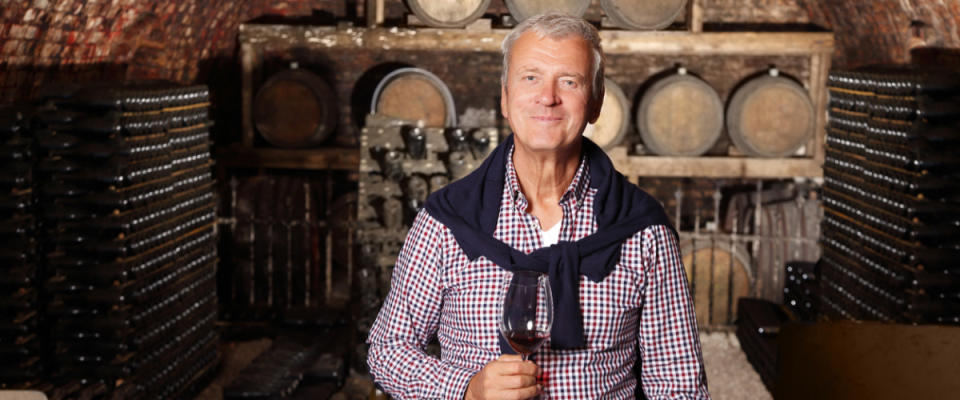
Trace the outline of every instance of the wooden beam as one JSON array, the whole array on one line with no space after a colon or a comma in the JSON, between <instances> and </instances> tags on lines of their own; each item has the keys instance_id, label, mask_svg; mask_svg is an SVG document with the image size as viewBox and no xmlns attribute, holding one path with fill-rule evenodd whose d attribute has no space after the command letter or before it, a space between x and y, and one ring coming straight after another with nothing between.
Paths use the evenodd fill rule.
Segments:
<instances>
[{"instance_id":1,"label":"wooden beam","mask_svg":"<svg viewBox=\"0 0 960 400\"><path fill-rule=\"evenodd\" d=\"M705 32L701 33L673 32L602 31L601 35L605 54L681 54L704 55L805 55L822 52L828 49L832 52L833 44L833 33L811 32Z\"/></svg>"},{"instance_id":2,"label":"wooden beam","mask_svg":"<svg viewBox=\"0 0 960 400\"><path fill-rule=\"evenodd\" d=\"M695 177L718 178L775 178L798 177L822 177L822 166L813 159L805 158L769 158L699 157L637 156L629 156L625 158L612 157L616 168L626 176L635 177L643 176L660 177Z\"/></svg>"},{"instance_id":3,"label":"wooden beam","mask_svg":"<svg viewBox=\"0 0 960 400\"><path fill-rule=\"evenodd\" d=\"M367 0L365 10L367 26L370 27L374 27L382 25L385 19L385 15L384 0Z\"/></svg>"},{"instance_id":4,"label":"wooden beam","mask_svg":"<svg viewBox=\"0 0 960 400\"><path fill-rule=\"evenodd\" d=\"M699 33L703 31L703 0L688 0L686 14L686 19L687 31L695 33Z\"/></svg>"},{"instance_id":5,"label":"wooden beam","mask_svg":"<svg viewBox=\"0 0 960 400\"><path fill-rule=\"evenodd\" d=\"M822 165L825 158L825 153L827 121L827 112L828 96L826 85L830 69L832 53L825 52L811 56L811 61L813 69L811 69L811 78L812 86L811 95L816 106L816 126L815 137L816 143L814 146L813 159L818 165Z\"/></svg>"}]
</instances>

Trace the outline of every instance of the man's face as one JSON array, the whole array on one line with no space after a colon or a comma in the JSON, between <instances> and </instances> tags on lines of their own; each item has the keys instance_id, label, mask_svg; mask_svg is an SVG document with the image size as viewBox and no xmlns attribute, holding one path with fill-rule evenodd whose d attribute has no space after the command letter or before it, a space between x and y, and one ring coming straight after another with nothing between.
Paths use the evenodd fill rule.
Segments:
<instances>
[{"instance_id":1,"label":"man's face","mask_svg":"<svg viewBox=\"0 0 960 400\"><path fill-rule=\"evenodd\" d=\"M591 71L593 60L588 42L576 37L559 39L541 38L534 32L529 31L521 35L513 44L506 85L501 92L501 110L504 117L508 120L513 131L518 149L536 153L561 151L575 146L586 124L595 121L599 113L590 105L592 78Z\"/></svg>"}]
</instances>

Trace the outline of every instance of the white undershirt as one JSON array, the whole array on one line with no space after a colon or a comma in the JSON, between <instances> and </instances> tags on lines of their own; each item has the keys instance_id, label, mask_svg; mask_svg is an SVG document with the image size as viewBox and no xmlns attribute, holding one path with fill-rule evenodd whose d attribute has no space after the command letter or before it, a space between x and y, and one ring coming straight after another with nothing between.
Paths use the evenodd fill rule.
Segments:
<instances>
[{"instance_id":1,"label":"white undershirt","mask_svg":"<svg viewBox=\"0 0 960 400\"><path fill-rule=\"evenodd\" d=\"M541 241L543 246L546 247L558 243L559 239L560 229L561 223L559 222L552 227L547 230L541 230Z\"/></svg>"}]
</instances>

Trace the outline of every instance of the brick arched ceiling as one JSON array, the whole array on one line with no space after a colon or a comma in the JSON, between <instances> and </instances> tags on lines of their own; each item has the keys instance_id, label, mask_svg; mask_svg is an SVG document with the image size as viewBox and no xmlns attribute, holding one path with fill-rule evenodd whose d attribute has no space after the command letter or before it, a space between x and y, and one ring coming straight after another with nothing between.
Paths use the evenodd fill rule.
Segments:
<instances>
[{"instance_id":1,"label":"brick arched ceiling","mask_svg":"<svg viewBox=\"0 0 960 400\"><path fill-rule=\"evenodd\" d=\"M349 15L346 9L349 1L321 0L272 1L266 0L190 0L172 1L150 0L30 0L26 1L4 1L0 10L0 98L0 104L29 97L36 88L48 81L85 79L128 79L132 78L165 79L187 83L207 76L215 65L233 57L237 28L240 23L265 15L296 17L310 15L316 10L339 16Z\"/></svg>"},{"instance_id":2,"label":"brick arched ceiling","mask_svg":"<svg viewBox=\"0 0 960 400\"><path fill-rule=\"evenodd\" d=\"M852 67L876 63L910 63L910 50L921 47L960 49L960 0L876 0L860 1L838 0L801 0L812 22L835 31L836 49L833 59L833 65L843 67Z\"/></svg>"},{"instance_id":3,"label":"brick arched ceiling","mask_svg":"<svg viewBox=\"0 0 960 400\"><path fill-rule=\"evenodd\" d=\"M364 0L293 0L279 1L257 0L191 0L171 1L149 0L4 0L0 12L0 104L28 97L39 85L50 81L84 79L162 78L186 83L211 79L220 69L235 63L236 33L238 24L263 16L302 17L320 14L333 18L362 18ZM918 46L960 48L960 0L704 0L707 22L816 23L836 32L837 50L833 60L834 66L847 67L883 62L908 62L910 49ZM399 0L387 0L387 17L401 19L406 7ZM490 13L506 13L502 0L492 0ZM597 13L595 3L590 12Z\"/></svg>"}]
</instances>

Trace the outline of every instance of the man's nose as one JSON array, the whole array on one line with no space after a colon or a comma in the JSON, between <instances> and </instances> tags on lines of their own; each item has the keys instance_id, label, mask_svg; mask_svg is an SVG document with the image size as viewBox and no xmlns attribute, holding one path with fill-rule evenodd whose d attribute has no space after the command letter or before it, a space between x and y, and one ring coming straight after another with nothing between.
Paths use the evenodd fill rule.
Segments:
<instances>
[{"instance_id":1,"label":"man's nose","mask_svg":"<svg viewBox=\"0 0 960 400\"><path fill-rule=\"evenodd\" d=\"M545 106L550 106L555 105L559 103L559 99L557 95L556 88L556 83L551 80L546 80L543 85L541 85L537 100L538 104Z\"/></svg>"}]
</instances>

